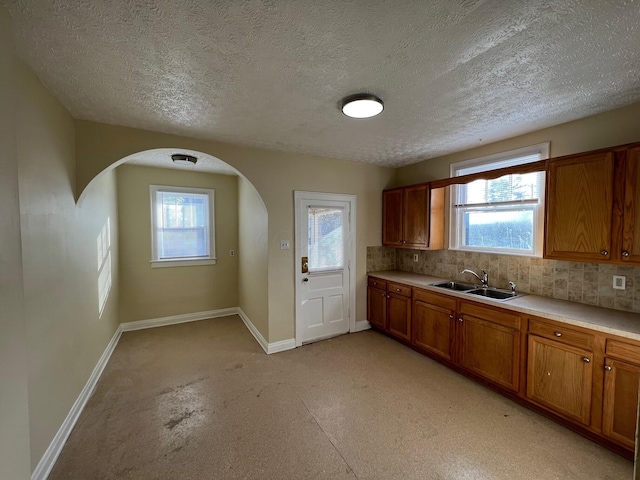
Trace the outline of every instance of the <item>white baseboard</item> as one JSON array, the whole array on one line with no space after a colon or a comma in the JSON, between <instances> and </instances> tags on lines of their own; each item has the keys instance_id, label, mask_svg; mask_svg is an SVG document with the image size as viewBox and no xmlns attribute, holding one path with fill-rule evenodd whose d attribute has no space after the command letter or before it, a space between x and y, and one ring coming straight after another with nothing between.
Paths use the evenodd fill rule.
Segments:
<instances>
[{"instance_id":1,"label":"white baseboard","mask_svg":"<svg viewBox=\"0 0 640 480\"><path fill-rule=\"evenodd\" d=\"M85 385L58 431L33 472L30 480L46 480L59 456L70 434L86 404L91 396L99 379L123 332L145 329L215 318L232 315L239 315L247 328L252 334L267 354L275 353L295 348L295 339L289 339L269 344L243 311L238 307L201 312L123 323L117 329Z\"/></svg>"},{"instance_id":2,"label":"white baseboard","mask_svg":"<svg viewBox=\"0 0 640 480\"><path fill-rule=\"evenodd\" d=\"M241 318L249 331L267 354L271 354L296 348L295 341L293 338L272 343L268 343L261 333L258 330L241 308L237 308L237 313Z\"/></svg>"},{"instance_id":3,"label":"white baseboard","mask_svg":"<svg viewBox=\"0 0 640 480\"><path fill-rule=\"evenodd\" d=\"M208 311L185 314L159 318L122 323L121 326L123 332L152 328L190 322L203 320L238 314L239 308L235 307L230 308Z\"/></svg>"},{"instance_id":4,"label":"white baseboard","mask_svg":"<svg viewBox=\"0 0 640 480\"><path fill-rule=\"evenodd\" d=\"M31 476L31 480L46 480L49 475L81 413L92 394L101 375L122 334L122 326L119 326L113 336L86 383L55 436L34 470Z\"/></svg>"},{"instance_id":5,"label":"white baseboard","mask_svg":"<svg viewBox=\"0 0 640 480\"><path fill-rule=\"evenodd\" d=\"M361 321L357 321L356 324L355 328L355 332L358 332L370 329L372 329L368 320L363 320Z\"/></svg>"}]
</instances>

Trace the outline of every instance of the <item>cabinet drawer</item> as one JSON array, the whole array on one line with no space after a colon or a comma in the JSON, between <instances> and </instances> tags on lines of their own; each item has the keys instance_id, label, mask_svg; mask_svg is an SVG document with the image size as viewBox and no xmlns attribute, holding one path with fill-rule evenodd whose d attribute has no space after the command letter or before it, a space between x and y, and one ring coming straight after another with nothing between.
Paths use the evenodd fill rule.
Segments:
<instances>
[{"instance_id":1,"label":"cabinet drawer","mask_svg":"<svg viewBox=\"0 0 640 480\"><path fill-rule=\"evenodd\" d=\"M460 311L459 313L462 315L466 314L512 328L519 329L520 327L520 317L509 312L488 308L475 304L465 302L461 302Z\"/></svg>"},{"instance_id":2,"label":"cabinet drawer","mask_svg":"<svg viewBox=\"0 0 640 480\"><path fill-rule=\"evenodd\" d=\"M614 356L632 363L640 364L640 346L634 345L611 339L607 339L606 344L606 349L605 351L607 356Z\"/></svg>"},{"instance_id":3,"label":"cabinet drawer","mask_svg":"<svg viewBox=\"0 0 640 480\"><path fill-rule=\"evenodd\" d=\"M386 289L387 282L378 278L373 277L369 277L368 280L368 286L384 289Z\"/></svg>"},{"instance_id":4,"label":"cabinet drawer","mask_svg":"<svg viewBox=\"0 0 640 480\"><path fill-rule=\"evenodd\" d=\"M593 350L594 336L589 334L574 330L561 326L532 319L529 319L529 333L535 334L547 338L569 345L590 350Z\"/></svg>"},{"instance_id":5,"label":"cabinet drawer","mask_svg":"<svg viewBox=\"0 0 640 480\"><path fill-rule=\"evenodd\" d=\"M424 290L420 289L415 289L414 296L414 300L423 302L441 307L450 310L455 310L456 305L456 301L453 297L445 296L441 295Z\"/></svg>"},{"instance_id":6,"label":"cabinet drawer","mask_svg":"<svg viewBox=\"0 0 640 480\"><path fill-rule=\"evenodd\" d=\"M404 296L409 297L411 297L412 293L412 288L407 286L390 282L387 285L387 292L394 293Z\"/></svg>"}]
</instances>

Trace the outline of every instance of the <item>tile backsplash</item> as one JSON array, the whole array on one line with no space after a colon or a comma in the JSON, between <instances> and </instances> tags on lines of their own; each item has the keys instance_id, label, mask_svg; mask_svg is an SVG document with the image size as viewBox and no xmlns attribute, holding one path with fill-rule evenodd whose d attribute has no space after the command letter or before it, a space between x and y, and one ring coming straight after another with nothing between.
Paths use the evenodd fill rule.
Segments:
<instances>
[{"instance_id":1,"label":"tile backsplash","mask_svg":"<svg viewBox=\"0 0 640 480\"><path fill-rule=\"evenodd\" d=\"M452 280L477 281L471 274L459 274L465 267L478 272L483 269L489 273L489 286L500 288L509 288L509 281L516 282L518 291L547 297L627 311L640 313L640 267L562 261L518 256L445 250L435 251L423 251L385 247L367 247L367 272L393 269L435 276ZM612 288L613 275L621 275L626 277L626 290L616 290ZM418 262L412 260L417 252Z\"/></svg>"}]
</instances>

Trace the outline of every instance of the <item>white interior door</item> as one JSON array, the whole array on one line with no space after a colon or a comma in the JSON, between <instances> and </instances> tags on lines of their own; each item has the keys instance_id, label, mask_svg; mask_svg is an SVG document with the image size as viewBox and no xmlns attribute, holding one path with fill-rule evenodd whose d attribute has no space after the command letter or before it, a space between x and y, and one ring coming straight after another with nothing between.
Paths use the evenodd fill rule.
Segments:
<instances>
[{"instance_id":1,"label":"white interior door","mask_svg":"<svg viewBox=\"0 0 640 480\"><path fill-rule=\"evenodd\" d=\"M351 330L351 314L355 293L352 280L351 269L354 246L351 213L355 200L354 196L315 193L309 192L296 192L296 344L299 345L346 333Z\"/></svg>"}]
</instances>

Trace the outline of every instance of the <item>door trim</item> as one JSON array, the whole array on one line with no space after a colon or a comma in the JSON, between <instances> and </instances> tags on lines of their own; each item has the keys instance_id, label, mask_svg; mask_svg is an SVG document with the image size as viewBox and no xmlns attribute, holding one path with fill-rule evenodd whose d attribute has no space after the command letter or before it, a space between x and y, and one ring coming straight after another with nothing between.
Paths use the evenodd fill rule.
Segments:
<instances>
[{"instance_id":1,"label":"door trim","mask_svg":"<svg viewBox=\"0 0 640 480\"><path fill-rule=\"evenodd\" d=\"M301 256L302 248L299 230L299 218L301 213L300 200L305 199L309 201L337 201L349 203L349 211L350 233L347 239L345 250L349 255L348 273L349 299L349 333L356 332L356 215L357 199L356 195L300 191L294 191L294 212L295 218L294 223L295 245L294 253L295 311L295 347L302 346L302 318L301 305L302 301L300 287L302 280L302 275L298 260Z\"/></svg>"}]
</instances>

